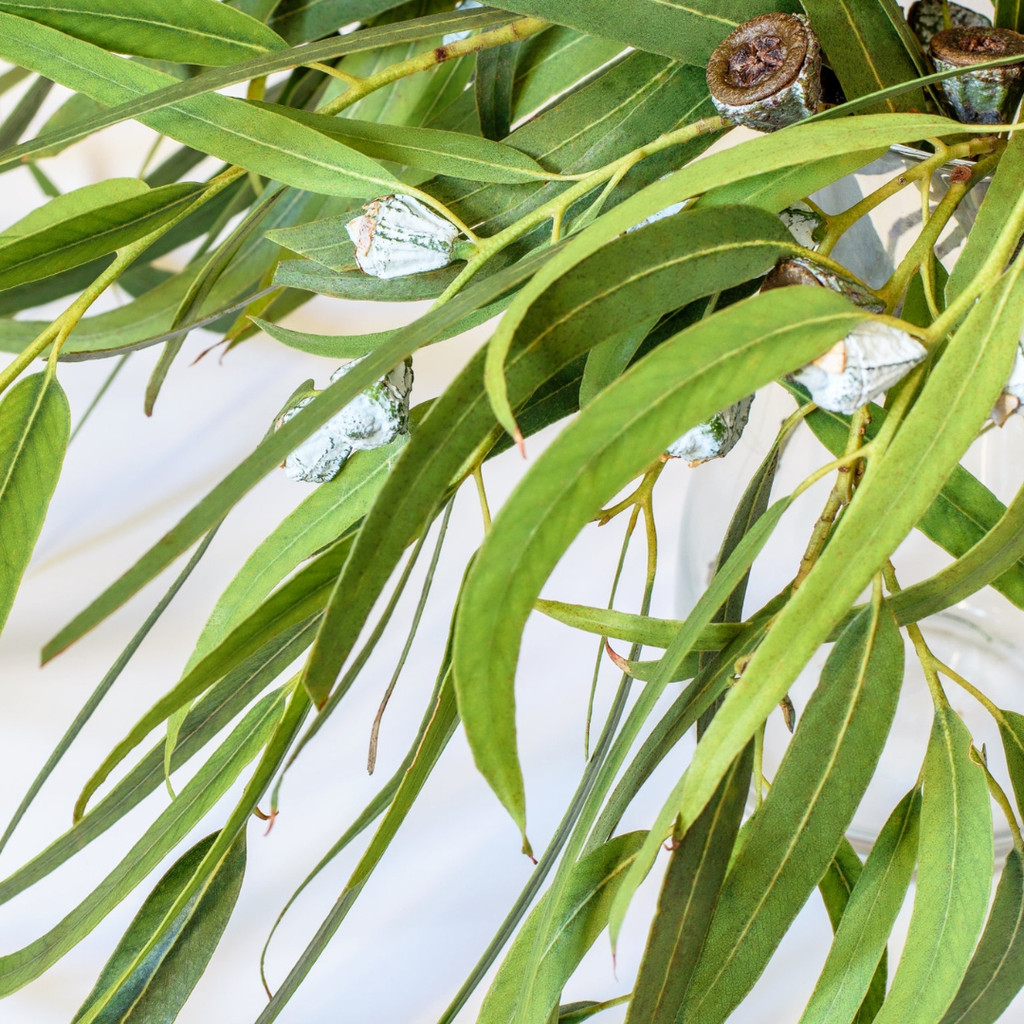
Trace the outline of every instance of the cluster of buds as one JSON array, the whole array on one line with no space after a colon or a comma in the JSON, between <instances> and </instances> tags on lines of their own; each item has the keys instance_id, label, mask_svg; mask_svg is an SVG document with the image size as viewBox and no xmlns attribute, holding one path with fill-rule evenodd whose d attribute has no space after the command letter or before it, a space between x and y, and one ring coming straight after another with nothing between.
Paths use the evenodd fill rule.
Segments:
<instances>
[{"instance_id":1,"label":"cluster of buds","mask_svg":"<svg viewBox=\"0 0 1024 1024\"><path fill-rule=\"evenodd\" d=\"M440 269L459 257L457 252L459 231L452 223L434 212L414 197L406 195L390 195L373 201L365 206L363 215L347 223L346 230L355 247L355 258L360 269L371 276L388 279Z\"/></svg>"},{"instance_id":2,"label":"cluster of buds","mask_svg":"<svg viewBox=\"0 0 1024 1024\"><path fill-rule=\"evenodd\" d=\"M962 5L944 0L916 0L907 11L907 22L923 47L927 48L932 37L947 28L965 28L969 27L988 28L993 24L988 17ZM949 23L945 22L948 13Z\"/></svg>"},{"instance_id":3,"label":"cluster of buds","mask_svg":"<svg viewBox=\"0 0 1024 1024\"><path fill-rule=\"evenodd\" d=\"M294 480L323 484L338 475L347 459L354 451L375 449L391 443L399 436L408 432L409 403L413 380L411 361L405 360L389 373L371 385L297 447L284 462L285 475ZM275 429L287 422L321 392L311 388L285 410L275 423ZM330 378L332 384L352 369L360 360L356 359L339 368Z\"/></svg>"},{"instance_id":4,"label":"cluster of buds","mask_svg":"<svg viewBox=\"0 0 1024 1024\"><path fill-rule=\"evenodd\" d=\"M706 77L713 102L721 115L738 124L760 131L774 131L816 113L822 103L820 44L807 19L800 15L768 13L746 22L729 34L712 54L706 69Z\"/></svg>"},{"instance_id":5,"label":"cluster of buds","mask_svg":"<svg viewBox=\"0 0 1024 1024\"><path fill-rule=\"evenodd\" d=\"M849 415L880 396L926 357L926 349L905 331L878 321L869 320L857 327L820 357L795 372L793 378L807 388L813 401L822 409ZM828 288L844 295L860 308L872 313L882 313L885 305L859 281L799 258L783 261L774 268L762 285L762 291L789 285L808 285Z\"/></svg>"},{"instance_id":6,"label":"cluster of buds","mask_svg":"<svg viewBox=\"0 0 1024 1024\"><path fill-rule=\"evenodd\" d=\"M1024 91L1024 64L1012 64L964 73L944 80L940 83L953 114L960 122L974 124L1002 124L1011 117ZM957 27L938 32L929 39L929 51L937 71L949 71L1004 57L1024 56L1024 35L1009 29L985 27Z\"/></svg>"},{"instance_id":7,"label":"cluster of buds","mask_svg":"<svg viewBox=\"0 0 1024 1024\"><path fill-rule=\"evenodd\" d=\"M691 468L713 459L727 455L739 440L749 418L749 412L754 396L749 395L688 431L665 449L669 457L686 459Z\"/></svg>"}]
</instances>

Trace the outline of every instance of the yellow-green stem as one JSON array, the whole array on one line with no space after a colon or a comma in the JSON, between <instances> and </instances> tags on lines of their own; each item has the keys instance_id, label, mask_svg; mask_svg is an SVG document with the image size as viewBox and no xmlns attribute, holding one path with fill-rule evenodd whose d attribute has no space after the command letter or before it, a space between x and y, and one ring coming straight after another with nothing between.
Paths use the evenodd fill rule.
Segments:
<instances>
[{"instance_id":1,"label":"yellow-green stem","mask_svg":"<svg viewBox=\"0 0 1024 1024\"><path fill-rule=\"evenodd\" d=\"M1005 818L1015 846L1019 852L1024 852L1024 838L1021 834L1020 828L1007 795L1002 787L990 772L985 757L972 745L970 751L971 760L980 767L984 773L991 797L999 807Z\"/></svg>"}]
</instances>

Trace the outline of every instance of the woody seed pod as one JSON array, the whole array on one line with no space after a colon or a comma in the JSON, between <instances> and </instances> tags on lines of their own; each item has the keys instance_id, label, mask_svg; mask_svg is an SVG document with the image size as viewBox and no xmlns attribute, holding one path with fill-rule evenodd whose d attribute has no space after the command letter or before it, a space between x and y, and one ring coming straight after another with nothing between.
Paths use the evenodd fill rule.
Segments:
<instances>
[{"instance_id":1,"label":"woody seed pod","mask_svg":"<svg viewBox=\"0 0 1024 1024\"><path fill-rule=\"evenodd\" d=\"M413 379L411 361L406 360L355 398L296 448L285 460L284 469L289 479L323 484L336 476L354 450L367 450L384 446L408 431L409 398ZM312 401L318 392L304 396L281 416L276 426L281 426ZM361 360L357 359L339 368L331 377L332 384Z\"/></svg>"},{"instance_id":2,"label":"woody seed pod","mask_svg":"<svg viewBox=\"0 0 1024 1024\"><path fill-rule=\"evenodd\" d=\"M821 103L821 57L818 39L804 16L770 12L738 26L714 51L707 65L706 76L713 102L721 115L739 124L761 131L774 131L816 113Z\"/></svg>"},{"instance_id":3,"label":"woody seed pod","mask_svg":"<svg viewBox=\"0 0 1024 1024\"><path fill-rule=\"evenodd\" d=\"M356 263L366 273L384 280L444 268L454 259L454 248L459 232L455 226L413 197L406 195L391 195L373 201L365 206L363 215L347 223L346 230L354 244Z\"/></svg>"},{"instance_id":4,"label":"woody seed pod","mask_svg":"<svg viewBox=\"0 0 1024 1024\"><path fill-rule=\"evenodd\" d=\"M780 261L766 277L761 287L762 292L775 288L793 285L808 285L825 287L844 295L860 308L872 313L883 313L886 305L854 278L840 274L801 257L796 257Z\"/></svg>"},{"instance_id":5,"label":"woody seed pod","mask_svg":"<svg viewBox=\"0 0 1024 1024\"><path fill-rule=\"evenodd\" d=\"M943 0L915 0L907 12L907 22L923 47L927 47L932 37L946 28L943 6ZM991 20L980 13L956 3L948 2L948 10L952 27L991 27Z\"/></svg>"},{"instance_id":6,"label":"woody seed pod","mask_svg":"<svg viewBox=\"0 0 1024 1024\"><path fill-rule=\"evenodd\" d=\"M1024 64L1015 64L969 72L939 82L955 117L964 124L1005 124L1013 114L1024 90ZM1024 35L1006 28L954 28L934 34L930 42L930 51L937 71L948 71L999 58L1024 54Z\"/></svg>"},{"instance_id":7,"label":"woody seed pod","mask_svg":"<svg viewBox=\"0 0 1024 1024\"><path fill-rule=\"evenodd\" d=\"M794 373L793 378L808 388L812 399L820 408L849 415L878 397L899 380L927 355L924 347L906 332L876 321L868 321L859 325L844 338L820 357Z\"/></svg>"},{"instance_id":8,"label":"woody seed pod","mask_svg":"<svg viewBox=\"0 0 1024 1024\"><path fill-rule=\"evenodd\" d=\"M749 395L688 431L665 449L668 456L688 460L690 466L694 467L712 459L724 456L730 452L740 438L749 418L749 410L755 395Z\"/></svg>"}]
</instances>

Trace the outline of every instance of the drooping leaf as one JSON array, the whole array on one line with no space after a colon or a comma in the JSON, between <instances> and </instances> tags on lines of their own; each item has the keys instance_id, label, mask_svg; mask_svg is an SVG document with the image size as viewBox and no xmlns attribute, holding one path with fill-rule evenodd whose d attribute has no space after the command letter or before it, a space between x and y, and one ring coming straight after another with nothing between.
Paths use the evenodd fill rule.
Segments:
<instances>
[{"instance_id":1,"label":"drooping leaf","mask_svg":"<svg viewBox=\"0 0 1024 1024\"><path fill-rule=\"evenodd\" d=\"M514 941L486 996L478 1019L481 1024L507 1024L515 1019L531 1024L546 1024L552 1010L557 1006L562 988L583 956L604 929L611 900L645 833L634 832L617 837L593 851L574 866L562 899L556 907L550 907L550 897L545 897L530 915ZM524 967L534 963L534 945L540 924L550 912L553 925L540 961L536 965L530 1005L520 1008L516 1003Z\"/></svg>"},{"instance_id":2,"label":"drooping leaf","mask_svg":"<svg viewBox=\"0 0 1024 1024\"><path fill-rule=\"evenodd\" d=\"M993 861L992 821L987 784L982 769L970 759L971 737L965 725L943 700L937 704L923 771L924 792L921 810L917 884L906 944L876 1024L895 1024L909 1020L938 1020L956 995L967 970L988 909Z\"/></svg>"},{"instance_id":3,"label":"drooping leaf","mask_svg":"<svg viewBox=\"0 0 1024 1024\"><path fill-rule=\"evenodd\" d=\"M749 791L753 751L751 745L724 778L715 796L693 826L677 841L668 865L626 1019L627 1024L648 1024L675 1020L681 1010L691 977L713 917Z\"/></svg>"},{"instance_id":4,"label":"drooping leaf","mask_svg":"<svg viewBox=\"0 0 1024 1024\"><path fill-rule=\"evenodd\" d=\"M940 1024L992 1024L999 1020L1024 983L1024 860L1020 849L1015 846L1006 857L987 922L960 988Z\"/></svg>"},{"instance_id":5,"label":"drooping leaf","mask_svg":"<svg viewBox=\"0 0 1024 1024\"><path fill-rule=\"evenodd\" d=\"M679 810L690 821L713 793L712 781L720 776L784 695L806 661L849 610L859 594L929 506L990 412L1009 372L1024 311L1024 289L1017 266L979 302L949 343L889 446L872 464L810 574L788 601L710 727L707 737L695 753Z\"/></svg>"},{"instance_id":6,"label":"drooping leaf","mask_svg":"<svg viewBox=\"0 0 1024 1024\"><path fill-rule=\"evenodd\" d=\"M42 527L48 506L59 478L70 431L70 415L67 400L55 377L44 372L24 379L13 387L0 403L0 630L5 623Z\"/></svg>"},{"instance_id":7,"label":"drooping leaf","mask_svg":"<svg viewBox=\"0 0 1024 1024\"><path fill-rule=\"evenodd\" d=\"M813 993L798 1024L847 1024L854 1019L868 991L906 893L916 863L921 799L919 790L914 790L901 801L881 830L841 918L832 946Z\"/></svg>"},{"instance_id":8,"label":"drooping leaf","mask_svg":"<svg viewBox=\"0 0 1024 1024\"><path fill-rule=\"evenodd\" d=\"M53 928L21 949L0 957L0 995L13 992L46 970L95 927L190 831L223 794L259 751L282 717L285 693L279 692L267 696L254 707L102 882ZM95 992L98 999L107 993Z\"/></svg>"},{"instance_id":9,"label":"drooping leaf","mask_svg":"<svg viewBox=\"0 0 1024 1024\"><path fill-rule=\"evenodd\" d=\"M819 685L800 718L796 733L761 807L750 822L749 831L723 887L714 920L692 980L684 1013L693 1019L712 1024L725 1020L755 983L781 939L831 861L878 763L894 715L903 671L903 640L890 614L875 604L865 609L845 631L827 660Z\"/></svg>"},{"instance_id":10,"label":"drooping leaf","mask_svg":"<svg viewBox=\"0 0 1024 1024\"><path fill-rule=\"evenodd\" d=\"M228 922L241 887L246 861L245 833L240 834L224 862L167 928L160 928L165 915L183 886L187 883L217 836L208 836L182 855L158 882L141 907L104 968L93 991L73 1019L74 1024L88 1011L99 1024L171 1024L203 973ZM107 990L111 978L118 978L134 957L136 951L154 938L157 943L154 953L118 985L112 997L98 1005L96 997Z\"/></svg>"},{"instance_id":11,"label":"drooping leaf","mask_svg":"<svg viewBox=\"0 0 1024 1024\"><path fill-rule=\"evenodd\" d=\"M41 23L111 51L176 62L203 65L234 64L272 50L285 48L285 43L276 33L254 18L215 0L177 0L173 5L157 0L133 0L129 8L117 0L65 0L58 6L43 0L0 0L1 11Z\"/></svg>"},{"instance_id":12,"label":"drooping leaf","mask_svg":"<svg viewBox=\"0 0 1024 1024\"><path fill-rule=\"evenodd\" d=\"M513 680L523 626L543 584L558 558L600 507L648 465L671 441L704 419L824 350L860 317L833 294L792 295L792 290L780 289L725 309L663 343L593 401L544 453L497 516L467 585L467 597L456 631L455 676L462 720L478 766L521 829L525 821L525 805L515 740ZM477 645L486 636L486 653Z\"/></svg>"},{"instance_id":13,"label":"drooping leaf","mask_svg":"<svg viewBox=\"0 0 1024 1024\"><path fill-rule=\"evenodd\" d=\"M39 206L0 232L0 244L5 244L23 236L39 232L62 221L134 198L149 191L147 184L138 178L109 178L62 194Z\"/></svg>"},{"instance_id":14,"label":"drooping leaf","mask_svg":"<svg viewBox=\"0 0 1024 1024\"><path fill-rule=\"evenodd\" d=\"M1024 4L1019 0L995 0L995 25L1020 32L1024 30Z\"/></svg>"}]
</instances>

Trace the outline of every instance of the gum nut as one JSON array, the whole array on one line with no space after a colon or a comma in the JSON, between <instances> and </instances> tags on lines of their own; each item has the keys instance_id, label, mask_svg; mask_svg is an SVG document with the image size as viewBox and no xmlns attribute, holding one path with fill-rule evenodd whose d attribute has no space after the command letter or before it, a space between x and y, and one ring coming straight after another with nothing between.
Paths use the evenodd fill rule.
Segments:
<instances>
[{"instance_id":1,"label":"gum nut","mask_svg":"<svg viewBox=\"0 0 1024 1024\"><path fill-rule=\"evenodd\" d=\"M1001 124L1011 118L1024 90L1024 65L1017 64L974 71L943 80L939 84L955 117L961 122L971 124ZM1024 35L1005 28L976 28L954 28L937 33L930 40L929 49L937 71L954 70L997 58L1024 54Z\"/></svg>"},{"instance_id":2,"label":"gum nut","mask_svg":"<svg viewBox=\"0 0 1024 1024\"><path fill-rule=\"evenodd\" d=\"M872 313L883 313L886 305L864 286L853 278L840 274L801 257L796 257L780 261L766 277L761 287L761 293L775 288L796 285L808 285L825 287L844 295L860 308Z\"/></svg>"},{"instance_id":3,"label":"gum nut","mask_svg":"<svg viewBox=\"0 0 1024 1024\"><path fill-rule=\"evenodd\" d=\"M352 450L339 436L332 420L322 426L296 448L286 459L284 465L285 474L292 480L303 482L324 483L338 475ZM310 396L302 400L284 414L280 421L282 425L313 400Z\"/></svg>"},{"instance_id":4,"label":"gum nut","mask_svg":"<svg viewBox=\"0 0 1024 1024\"><path fill-rule=\"evenodd\" d=\"M682 435L666 449L666 454L672 457L686 459L692 467L715 458L722 457L730 452L741 436L749 417L749 412L754 396L749 395Z\"/></svg>"},{"instance_id":5,"label":"gum nut","mask_svg":"<svg viewBox=\"0 0 1024 1024\"><path fill-rule=\"evenodd\" d=\"M815 233L824 227L825 223L824 218L805 203L801 201L793 204L779 212L779 218L792 235L797 243L805 248L814 250L818 248L818 243L815 239Z\"/></svg>"},{"instance_id":6,"label":"gum nut","mask_svg":"<svg viewBox=\"0 0 1024 1024\"><path fill-rule=\"evenodd\" d=\"M391 195L365 205L363 215L347 223L346 230L355 247L356 262L365 273L385 280L443 268L451 262L454 243L459 233L456 227L411 196Z\"/></svg>"},{"instance_id":7,"label":"gum nut","mask_svg":"<svg viewBox=\"0 0 1024 1024\"><path fill-rule=\"evenodd\" d=\"M467 38L472 34L471 30L447 34L442 37L442 45L447 46L454 42L460 41ZM456 10L463 10L471 8L478 8L484 6L479 0L462 0L455 7Z\"/></svg>"},{"instance_id":8,"label":"gum nut","mask_svg":"<svg viewBox=\"0 0 1024 1024\"><path fill-rule=\"evenodd\" d=\"M721 115L736 123L760 131L774 131L816 113L821 103L821 58L819 42L807 19L800 15L768 13L738 26L713 52L707 66L706 77L713 102Z\"/></svg>"},{"instance_id":9,"label":"gum nut","mask_svg":"<svg viewBox=\"0 0 1024 1024\"><path fill-rule=\"evenodd\" d=\"M831 372L816 362L808 364L793 374L795 380L807 387L814 402L822 409L849 415L878 397L927 356L924 347L906 332L876 321L868 321L856 328L842 340L845 358L842 372Z\"/></svg>"},{"instance_id":10,"label":"gum nut","mask_svg":"<svg viewBox=\"0 0 1024 1024\"><path fill-rule=\"evenodd\" d=\"M387 375L370 386L347 405L331 421L343 442L355 450L369 450L388 444L408 429L409 398L412 382L412 371L410 361L405 361ZM336 370L331 379L333 383L361 360L355 360Z\"/></svg>"},{"instance_id":11,"label":"gum nut","mask_svg":"<svg viewBox=\"0 0 1024 1024\"><path fill-rule=\"evenodd\" d=\"M944 4L943 0L915 0L907 12L907 22L923 47L927 47L932 37L946 27L943 7L947 6L952 27L988 27L992 24L990 19L984 15L959 4L951 2Z\"/></svg>"}]
</instances>

